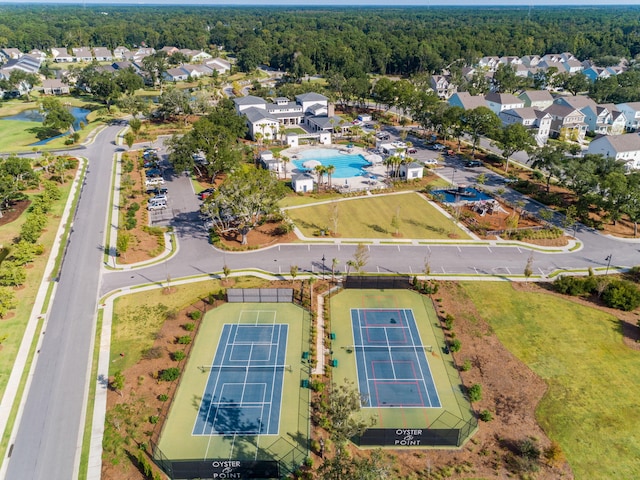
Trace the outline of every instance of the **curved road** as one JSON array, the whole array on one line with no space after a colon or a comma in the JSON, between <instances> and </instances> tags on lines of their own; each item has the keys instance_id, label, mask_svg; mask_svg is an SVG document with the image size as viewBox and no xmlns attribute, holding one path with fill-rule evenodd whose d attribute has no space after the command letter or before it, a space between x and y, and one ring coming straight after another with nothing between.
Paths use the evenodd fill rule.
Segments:
<instances>
[{"instance_id":1,"label":"curved road","mask_svg":"<svg viewBox=\"0 0 640 480\"><path fill-rule=\"evenodd\" d=\"M301 271L321 273L325 256L325 273L330 274L332 259L339 259L339 269L344 271L346 262L354 257L355 244L288 244L245 253L222 253L208 244L206 232L197 219L197 204L192 197L182 195L175 199L172 223L180 249L171 259L145 268L107 272L102 268L104 232L115 146L112 141L120 127L109 127L97 136L94 143L78 153L89 158L89 168L55 297L50 311L46 333L10 458L6 479L12 480L47 479L71 479L77 476L87 388L89 380L91 347L94 336L97 297L122 287L165 281L169 273L173 279L222 271L224 264L233 270L251 268L287 276L291 265L297 265ZM370 244L370 258L365 268L366 272L421 274L428 258L432 273L448 275L522 275L531 251L523 247L473 244L395 245ZM592 230L582 227L576 233L584 247L575 252L557 253L533 252L533 274L548 275L556 270L606 267L606 256L612 254L612 266L630 266L639 263L639 244L604 237ZM190 181L185 177L175 176L170 190L192 193ZM532 203L527 208L540 208Z\"/></svg>"}]
</instances>

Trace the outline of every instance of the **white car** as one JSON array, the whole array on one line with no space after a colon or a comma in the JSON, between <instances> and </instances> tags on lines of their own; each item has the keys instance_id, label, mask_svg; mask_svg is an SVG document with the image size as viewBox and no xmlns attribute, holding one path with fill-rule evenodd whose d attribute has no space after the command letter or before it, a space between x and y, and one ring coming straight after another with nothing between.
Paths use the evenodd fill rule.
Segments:
<instances>
[{"instance_id":1,"label":"white car","mask_svg":"<svg viewBox=\"0 0 640 480\"><path fill-rule=\"evenodd\" d=\"M149 178L145 181L145 185L147 186L158 185L164 185L165 182L163 178L161 177L152 177L154 178Z\"/></svg>"},{"instance_id":2,"label":"white car","mask_svg":"<svg viewBox=\"0 0 640 480\"><path fill-rule=\"evenodd\" d=\"M151 203L147 206L147 210L152 211L163 210L167 208L167 206L166 202L153 202L155 203Z\"/></svg>"},{"instance_id":3,"label":"white car","mask_svg":"<svg viewBox=\"0 0 640 480\"><path fill-rule=\"evenodd\" d=\"M424 166L434 165L438 165L438 160L436 159L428 159L424 160Z\"/></svg>"}]
</instances>

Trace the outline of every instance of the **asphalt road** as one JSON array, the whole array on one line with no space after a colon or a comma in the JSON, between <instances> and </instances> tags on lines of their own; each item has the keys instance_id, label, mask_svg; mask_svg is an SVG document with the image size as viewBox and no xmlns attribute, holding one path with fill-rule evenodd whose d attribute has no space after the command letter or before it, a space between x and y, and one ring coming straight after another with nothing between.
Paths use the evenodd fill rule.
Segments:
<instances>
[{"instance_id":1,"label":"asphalt road","mask_svg":"<svg viewBox=\"0 0 640 480\"><path fill-rule=\"evenodd\" d=\"M95 329L97 295L99 290L105 225L114 152L116 148L112 141L120 127L109 127L97 137L94 144L75 153L89 158L89 166L57 288L50 312L43 342L9 462L6 476L6 480L76 479L79 459L83 416L90 365L90 348Z\"/></svg>"}]
</instances>

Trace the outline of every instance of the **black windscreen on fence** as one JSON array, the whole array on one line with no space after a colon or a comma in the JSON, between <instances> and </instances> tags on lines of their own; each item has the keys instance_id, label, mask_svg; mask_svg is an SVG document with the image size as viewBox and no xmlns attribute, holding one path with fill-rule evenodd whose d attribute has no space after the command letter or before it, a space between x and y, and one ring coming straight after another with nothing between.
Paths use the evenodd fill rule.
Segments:
<instances>
[{"instance_id":1,"label":"black windscreen on fence","mask_svg":"<svg viewBox=\"0 0 640 480\"><path fill-rule=\"evenodd\" d=\"M227 289L227 299L229 303L293 303L293 289L283 289L255 288L253 289Z\"/></svg>"},{"instance_id":2,"label":"black windscreen on fence","mask_svg":"<svg viewBox=\"0 0 640 480\"><path fill-rule=\"evenodd\" d=\"M408 276L347 276L343 284L346 289L377 289L381 290L386 289L406 289L411 288L410 277Z\"/></svg>"}]
</instances>

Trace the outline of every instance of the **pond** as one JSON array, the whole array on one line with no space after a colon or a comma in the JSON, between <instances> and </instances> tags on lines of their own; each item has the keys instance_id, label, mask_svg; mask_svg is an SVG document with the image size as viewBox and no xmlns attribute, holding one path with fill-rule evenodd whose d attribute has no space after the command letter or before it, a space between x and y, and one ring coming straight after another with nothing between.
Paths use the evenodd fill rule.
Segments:
<instances>
[{"instance_id":1,"label":"pond","mask_svg":"<svg viewBox=\"0 0 640 480\"><path fill-rule=\"evenodd\" d=\"M41 123L44 118L41 112L37 109L28 109L12 116L0 117L0 120L9 120ZM91 110L79 107L70 107L68 109L74 118L73 128L76 131L80 130L80 124L88 125L87 117ZM32 144L34 146L44 145L54 139L66 135L66 133L60 135L42 140Z\"/></svg>"}]
</instances>

